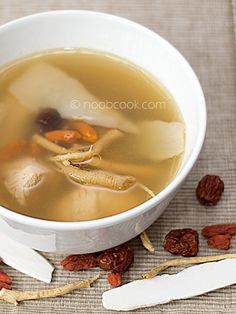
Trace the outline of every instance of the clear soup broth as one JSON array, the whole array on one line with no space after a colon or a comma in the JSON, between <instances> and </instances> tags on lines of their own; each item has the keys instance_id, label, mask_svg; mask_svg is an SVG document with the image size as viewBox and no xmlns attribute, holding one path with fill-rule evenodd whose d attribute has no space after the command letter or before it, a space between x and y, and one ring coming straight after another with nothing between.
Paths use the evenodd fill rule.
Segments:
<instances>
[{"instance_id":1,"label":"clear soup broth","mask_svg":"<svg viewBox=\"0 0 236 314\"><path fill-rule=\"evenodd\" d=\"M73 49L42 52L16 61L1 70L0 77L0 204L16 212L37 218L58 221L82 221L102 218L126 211L144 202L164 189L175 176L179 169L184 151L184 123L179 109L173 98L160 83L141 69L118 57L88 50Z\"/></svg>"}]
</instances>

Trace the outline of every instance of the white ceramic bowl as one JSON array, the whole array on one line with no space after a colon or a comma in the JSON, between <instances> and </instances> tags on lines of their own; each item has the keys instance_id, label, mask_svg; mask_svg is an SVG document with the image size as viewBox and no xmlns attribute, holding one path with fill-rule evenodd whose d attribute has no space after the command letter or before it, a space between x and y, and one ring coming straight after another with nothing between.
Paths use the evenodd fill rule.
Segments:
<instances>
[{"instance_id":1,"label":"white ceramic bowl","mask_svg":"<svg viewBox=\"0 0 236 314\"><path fill-rule=\"evenodd\" d=\"M0 65L4 64L34 52L55 48L76 47L89 48L111 53L127 59L141 67L160 80L171 93L177 102L183 115L186 125L186 150L181 169L175 179L160 193L148 201L128 211L111 217L85 222L53 222L28 217L0 207L0 229L14 239L33 248L43 251L62 253L85 253L103 250L120 244L136 236L153 223L163 212L190 171L197 159L204 140L206 125L206 110L204 96L198 80L190 66L178 51L163 38L146 28L131 21L118 17L102 13L86 11L53 11L21 18L0 27Z\"/></svg>"}]
</instances>

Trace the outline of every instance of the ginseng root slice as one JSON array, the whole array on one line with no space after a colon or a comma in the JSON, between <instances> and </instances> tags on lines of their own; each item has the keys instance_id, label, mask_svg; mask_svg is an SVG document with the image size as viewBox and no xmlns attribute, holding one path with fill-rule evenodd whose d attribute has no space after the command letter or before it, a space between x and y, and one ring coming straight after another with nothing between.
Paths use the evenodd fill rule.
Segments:
<instances>
[{"instance_id":1,"label":"ginseng root slice","mask_svg":"<svg viewBox=\"0 0 236 314\"><path fill-rule=\"evenodd\" d=\"M142 244L144 247L145 248L150 252L154 252L155 250L153 245L146 232L144 230L144 232L140 234L140 239L142 243Z\"/></svg>"},{"instance_id":2,"label":"ginseng root slice","mask_svg":"<svg viewBox=\"0 0 236 314\"><path fill-rule=\"evenodd\" d=\"M190 257L186 258L172 259L162 263L148 272L143 274L141 277L145 279L150 279L160 274L161 272L170 267L177 266L182 266L194 264L199 264L209 262L219 261L225 259L227 259L236 258L236 254L224 254L222 255L209 256L197 257Z\"/></svg>"},{"instance_id":3,"label":"ginseng root slice","mask_svg":"<svg viewBox=\"0 0 236 314\"><path fill-rule=\"evenodd\" d=\"M136 183L136 179L134 177L130 176L124 176L101 170L96 170L92 171L82 170L80 168L72 166L72 165L65 166L59 163L57 163L58 166L62 173L63 173L68 176L72 180L81 184L90 185L96 185L105 187L116 190L126 190L132 186Z\"/></svg>"},{"instance_id":4,"label":"ginseng root slice","mask_svg":"<svg viewBox=\"0 0 236 314\"><path fill-rule=\"evenodd\" d=\"M100 276L98 273L97 275L90 279L85 280L68 284L61 287L50 289L26 292L10 290L7 290L3 288L0 292L0 300L2 300L15 305L18 305L18 302L22 301L38 299L55 297L64 295L73 291L77 289L84 288L89 288Z\"/></svg>"}]
</instances>

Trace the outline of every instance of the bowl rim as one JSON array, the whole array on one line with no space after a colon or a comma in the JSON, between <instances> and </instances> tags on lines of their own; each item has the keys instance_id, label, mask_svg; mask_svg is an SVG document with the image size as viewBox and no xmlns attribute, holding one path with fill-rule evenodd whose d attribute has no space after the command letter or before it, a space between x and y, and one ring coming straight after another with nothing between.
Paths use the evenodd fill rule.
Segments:
<instances>
[{"instance_id":1,"label":"bowl rim","mask_svg":"<svg viewBox=\"0 0 236 314\"><path fill-rule=\"evenodd\" d=\"M56 15L74 14L79 15L91 15L105 19L111 19L135 28L139 31L145 32L149 36L157 40L168 49L178 60L183 65L190 76L194 84L198 94L199 109L200 117L200 126L195 145L187 162L173 180L158 194L152 198L141 204L124 212L112 216L88 221L70 222L53 221L40 219L17 213L6 207L0 206L0 216L13 221L26 225L43 229L60 230L80 230L104 228L106 226L112 226L128 220L146 212L168 197L182 182L191 170L197 159L202 147L204 140L206 131L207 119L207 113L205 99L200 83L194 71L190 65L180 52L170 43L164 38L148 28L128 19L118 16L97 11L81 10L53 10L25 16L6 23L0 26L0 31L9 29L20 23L45 16Z\"/></svg>"}]
</instances>

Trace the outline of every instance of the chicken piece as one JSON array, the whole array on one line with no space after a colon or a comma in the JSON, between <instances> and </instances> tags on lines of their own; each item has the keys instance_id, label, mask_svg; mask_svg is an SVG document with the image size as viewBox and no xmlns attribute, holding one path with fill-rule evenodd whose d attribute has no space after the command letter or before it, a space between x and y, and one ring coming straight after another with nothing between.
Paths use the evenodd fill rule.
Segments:
<instances>
[{"instance_id":1,"label":"chicken piece","mask_svg":"<svg viewBox=\"0 0 236 314\"><path fill-rule=\"evenodd\" d=\"M24 158L9 164L5 173L4 179L4 183L8 191L16 198L20 205L24 206L26 204L26 200L32 190L38 187L42 183L45 178L45 176L49 171L49 169L32 158Z\"/></svg>"},{"instance_id":2,"label":"chicken piece","mask_svg":"<svg viewBox=\"0 0 236 314\"><path fill-rule=\"evenodd\" d=\"M44 108L53 108L57 110L64 119L81 119L95 125L111 128L116 128L131 133L137 132L136 126L120 113L114 110L99 108L99 100L87 90L85 86L75 79L71 77L60 69L45 62L39 62L32 66L16 79L9 87L9 92L13 95L25 106L29 107L36 112Z\"/></svg>"}]
</instances>

